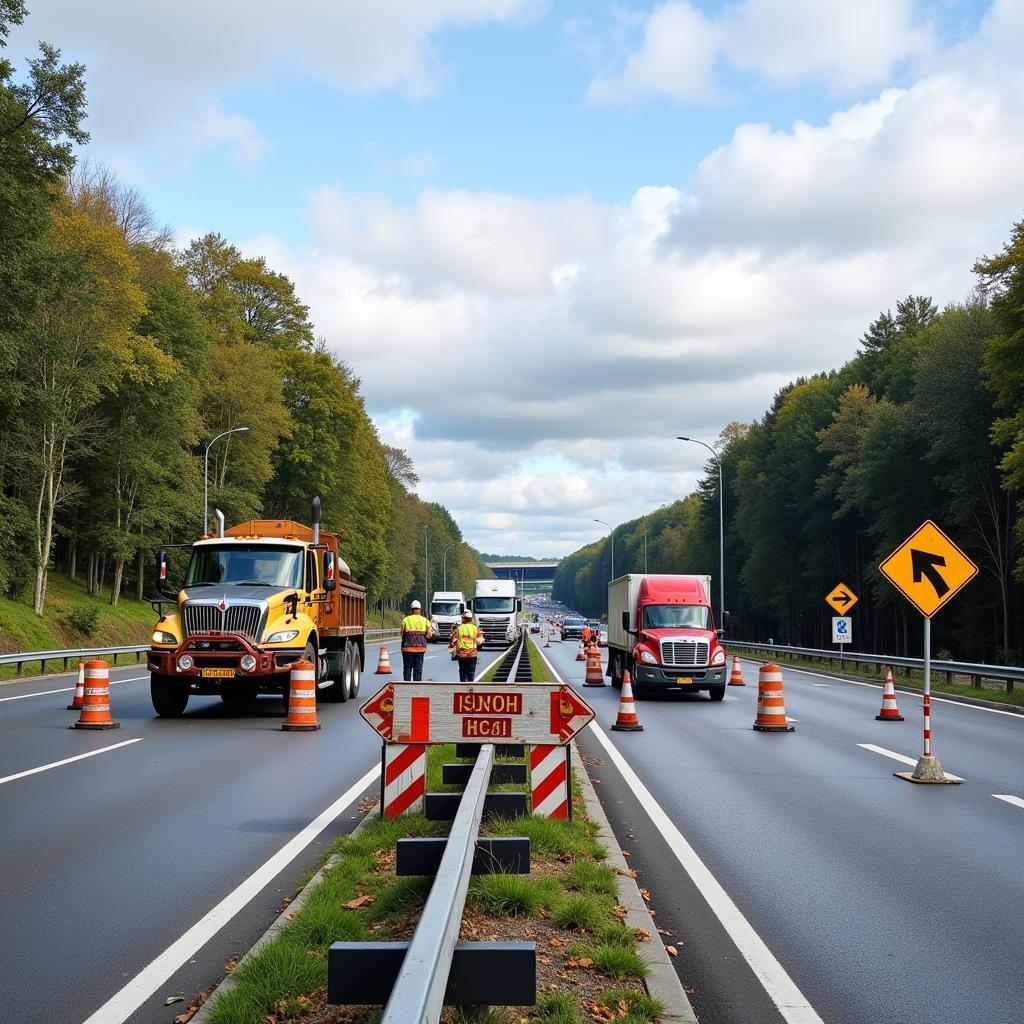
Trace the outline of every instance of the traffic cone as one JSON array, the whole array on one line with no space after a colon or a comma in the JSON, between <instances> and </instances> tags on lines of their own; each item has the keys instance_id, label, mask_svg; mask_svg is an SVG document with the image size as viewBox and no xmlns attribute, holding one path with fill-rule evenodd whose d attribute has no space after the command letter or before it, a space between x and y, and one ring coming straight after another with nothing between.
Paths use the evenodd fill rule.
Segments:
<instances>
[{"instance_id":1,"label":"traffic cone","mask_svg":"<svg viewBox=\"0 0 1024 1024\"><path fill-rule=\"evenodd\" d=\"M390 665L388 649L382 645L379 649L379 656L378 665L374 674L385 674L390 675L392 671Z\"/></svg>"},{"instance_id":2,"label":"traffic cone","mask_svg":"<svg viewBox=\"0 0 1024 1024\"><path fill-rule=\"evenodd\" d=\"M630 676L627 669L623 674L623 679L618 712L616 721L610 728L615 731L643 731L643 726L639 723L634 701Z\"/></svg>"},{"instance_id":3,"label":"traffic cone","mask_svg":"<svg viewBox=\"0 0 1024 1024\"><path fill-rule=\"evenodd\" d=\"M84 665L83 701L79 720L69 727L75 729L106 730L120 728L120 723L112 720L109 698L109 664L101 660L93 660Z\"/></svg>"},{"instance_id":4,"label":"traffic cone","mask_svg":"<svg viewBox=\"0 0 1024 1024\"><path fill-rule=\"evenodd\" d=\"M581 639L575 661L585 661L586 659L585 648L582 639Z\"/></svg>"},{"instance_id":5,"label":"traffic cone","mask_svg":"<svg viewBox=\"0 0 1024 1024\"><path fill-rule=\"evenodd\" d=\"M286 721L282 725L282 731L315 731L321 728L316 711L316 673L314 665L310 661L301 660L294 663L291 670Z\"/></svg>"},{"instance_id":6,"label":"traffic cone","mask_svg":"<svg viewBox=\"0 0 1024 1024\"><path fill-rule=\"evenodd\" d=\"M904 721L904 717L900 714L896 700L892 672L889 668L884 683L881 709L875 720L883 721L885 720Z\"/></svg>"},{"instance_id":7,"label":"traffic cone","mask_svg":"<svg viewBox=\"0 0 1024 1024\"><path fill-rule=\"evenodd\" d=\"M78 668L78 676L73 698L73 702L67 706L67 710L80 710L84 702L84 662L79 659Z\"/></svg>"},{"instance_id":8,"label":"traffic cone","mask_svg":"<svg viewBox=\"0 0 1024 1024\"><path fill-rule=\"evenodd\" d=\"M587 665L584 686L604 686L603 669L599 651L592 646L587 657Z\"/></svg>"},{"instance_id":9,"label":"traffic cone","mask_svg":"<svg viewBox=\"0 0 1024 1024\"><path fill-rule=\"evenodd\" d=\"M759 668L759 687L757 713L753 729L759 731L790 732L796 728L787 721L784 707L782 674L780 666L767 662Z\"/></svg>"},{"instance_id":10,"label":"traffic cone","mask_svg":"<svg viewBox=\"0 0 1024 1024\"><path fill-rule=\"evenodd\" d=\"M734 655L732 669L728 685L733 686L745 686L745 682L742 674L740 658Z\"/></svg>"}]
</instances>

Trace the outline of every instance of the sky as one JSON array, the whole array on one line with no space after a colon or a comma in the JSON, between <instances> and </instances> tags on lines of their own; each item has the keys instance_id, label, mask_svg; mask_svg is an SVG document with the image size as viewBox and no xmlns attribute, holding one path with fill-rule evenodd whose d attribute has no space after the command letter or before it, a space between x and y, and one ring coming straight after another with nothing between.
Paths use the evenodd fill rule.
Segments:
<instances>
[{"instance_id":1,"label":"sky","mask_svg":"<svg viewBox=\"0 0 1024 1024\"><path fill-rule=\"evenodd\" d=\"M838 367L854 355L867 324L907 294L928 294L941 307L970 295L976 258L999 251L1024 213L1024 0L666 0L660 3L551 0L182 0L173 5L134 0L28 0L29 19L11 35L8 56L25 58L43 38L87 66L90 142L83 153L141 188L181 243L212 230L291 277L317 331L354 370L382 440L407 449L416 464L419 496L448 506L469 542L486 552L562 557L623 522L691 493L704 471L709 453L678 434L714 444L728 422L760 419L779 389L797 377Z\"/></svg>"}]
</instances>

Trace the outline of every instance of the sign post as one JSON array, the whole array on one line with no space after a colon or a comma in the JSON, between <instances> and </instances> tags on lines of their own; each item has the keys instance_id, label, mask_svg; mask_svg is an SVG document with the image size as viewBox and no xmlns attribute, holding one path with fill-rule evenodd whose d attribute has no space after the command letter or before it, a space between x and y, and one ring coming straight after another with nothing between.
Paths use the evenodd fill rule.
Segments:
<instances>
[{"instance_id":1,"label":"sign post","mask_svg":"<svg viewBox=\"0 0 1024 1024\"><path fill-rule=\"evenodd\" d=\"M960 781L946 777L931 749L930 694L930 676L931 618L946 604L977 574L978 568L932 521L927 520L879 565L880 572L917 608L924 618L924 668L923 685L924 751L913 772L894 773L899 778L918 783L952 783Z\"/></svg>"},{"instance_id":2,"label":"sign post","mask_svg":"<svg viewBox=\"0 0 1024 1024\"><path fill-rule=\"evenodd\" d=\"M825 596L825 600L837 614L832 620L833 628L833 643L839 645L839 656L841 665L843 658L843 645L852 642L852 620L847 613L860 598L844 583L840 582L830 593Z\"/></svg>"}]
</instances>

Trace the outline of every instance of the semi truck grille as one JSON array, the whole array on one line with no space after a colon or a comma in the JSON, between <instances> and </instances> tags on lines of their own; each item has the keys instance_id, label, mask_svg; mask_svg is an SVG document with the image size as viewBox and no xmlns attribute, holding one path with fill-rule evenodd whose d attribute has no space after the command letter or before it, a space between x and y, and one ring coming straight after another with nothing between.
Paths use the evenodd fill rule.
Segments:
<instances>
[{"instance_id":1,"label":"semi truck grille","mask_svg":"<svg viewBox=\"0 0 1024 1024\"><path fill-rule=\"evenodd\" d=\"M508 623L506 619L500 619L494 620L481 617L479 621L480 628L484 635L485 641L495 641L506 642Z\"/></svg>"},{"instance_id":2,"label":"semi truck grille","mask_svg":"<svg viewBox=\"0 0 1024 1024\"><path fill-rule=\"evenodd\" d=\"M258 643L263 615L263 608L253 605L238 605L230 606L224 611L212 604L197 604L187 601L184 606L184 623L187 637L198 633L223 632L242 635L254 643Z\"/></svg>"},{"instance_id":3,"label":"semi truck grille","mask_svg":"<svg viewBox=\"0 0 1024 1024\"><path fill-rule=\"evenodd\" d=\"M668 667L690 667L707 666L709 655L709 642L705 640L685 639L681 640L662 640L661 645L662 665Z\"/></svg>"}]
</instances>

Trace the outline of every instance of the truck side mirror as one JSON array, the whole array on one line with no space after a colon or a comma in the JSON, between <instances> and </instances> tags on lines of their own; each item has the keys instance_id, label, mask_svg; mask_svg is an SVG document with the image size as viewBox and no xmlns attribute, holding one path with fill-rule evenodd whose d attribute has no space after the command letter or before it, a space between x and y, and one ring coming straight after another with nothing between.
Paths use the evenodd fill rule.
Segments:
<instances>
[{"instance_id":1,"label":"truck side mirror","mask_svg":"<svg viewBox=\"0 0 1024 1024\"><path fill-rule=\"evenodd\" d=\"M170 596L171 592L168 588L168 564L167 553L164 549L160 549L157 554L156 559L156 583L157 591L163 596Z\"/></svg>"},{"instance_id":2,"label":"truck side mirror","mask_svg":"<svg viewBox=\"0 0 1024 1024\"><path fill-rule=\"evenodd\" d=\"M324 589L328 592L333 592L336 588L336 565L335 556L333 551L326 551L324 557Z\"/></svg>"},{"instance_id":3,"label":"truck side mirror","mask_svg":"<svg viewBox=\"0 0 1024 1024\"><path fill-rule=\"evenodd\" d=\"M474 600L470 598L467 602L467 607L472 611L474 608Z\"/></svg>"},{"instance_id":4,"label":"truck side mirror","mask_svg":"<svg viewBox=\"0 0 1024 1024\"><path fill-rule=\"evenodd\" d=\"M624 631L628 633L631 633L630 622L630 614L628 610L622 612L621 624Z\"/></svg>"},{"instance_id":5,"label":"truck side mirror","mask_svg":"<svg viewBox=\"0 0 1024 1024\"><path fill-rule=\"evenodd\" d=\"M461 615L466 609L466 604L460 601L459 606L459 614Z\"/></svg>"},{"instance_id":6,"label":"truck side mirror","mask_svg":"<svg viewBox=\"0 0 1024 1024\"><path fill-rule=\"evenodd\" d=\"M520 599L516 599L516 608L517 612L522 610L522 600Z\"/></svg>"},{"instance_id":7,"label":"truck side mirror","mask_svg":"<svg viewBox=\"0 0 1024 1024\"><path fill-rule=\"evenodd\" d=\"M723 610L722 617L722 627L724 631L730 628L730 612L727 610Z\"/></svg>"}]
</instances>

